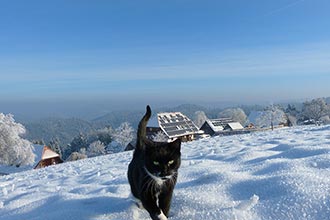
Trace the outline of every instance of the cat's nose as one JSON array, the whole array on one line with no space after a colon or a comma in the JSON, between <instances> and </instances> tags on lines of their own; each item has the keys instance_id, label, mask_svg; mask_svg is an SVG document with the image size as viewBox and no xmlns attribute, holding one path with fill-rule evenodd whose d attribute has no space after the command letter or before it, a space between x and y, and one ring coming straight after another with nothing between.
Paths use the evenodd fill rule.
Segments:
<instances>
[{"instance_id":1,"label":"cat's nose","mask_svg":"<svg viewBox=\"0 0 330 220\"><path fill-rule=\"evenodd\" d=\"M163 178L168 176L170 174L166 171L168 170L161 172L160 177Z\"/></svg>"}]
</instances>

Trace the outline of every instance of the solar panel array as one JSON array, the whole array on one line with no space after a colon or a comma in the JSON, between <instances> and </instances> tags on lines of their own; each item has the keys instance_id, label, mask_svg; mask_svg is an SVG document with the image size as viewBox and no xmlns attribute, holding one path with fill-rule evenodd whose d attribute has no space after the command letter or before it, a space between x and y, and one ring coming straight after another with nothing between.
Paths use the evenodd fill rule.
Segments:
<instances>
[{"instance_id":1,"label":"solar panel array","mask_svg":"<svg viewBox=\"0 0 330 220\"><path fill-rule=\"evenodd\" d=\"M220 119L213 119L209 121L216 127L217 127L221 126L224 127L229 123L233 122L233 120L229 118L224 118Z\"/></svg>"},{"instance_id":2,"label":"solar panel array","mask_svg":"<svg viewBox=\"0 0 330 220\"><path fill-rule=\"evenodd\" d=\"M159 124L162 129L167 135L170 138L180 137L180 136L193 134L197 132L199 130L198 129L190 119L181 113L179 112L175 112L177 113L160 113L158 114L158 118Z\"/></svg>"}]
</instances>

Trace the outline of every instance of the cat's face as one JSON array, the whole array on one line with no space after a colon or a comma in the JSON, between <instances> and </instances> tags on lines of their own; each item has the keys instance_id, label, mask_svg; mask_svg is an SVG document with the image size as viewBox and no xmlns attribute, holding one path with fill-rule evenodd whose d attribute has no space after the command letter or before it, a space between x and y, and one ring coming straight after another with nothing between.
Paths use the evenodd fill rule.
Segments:
<instances>
[{"instance_id":1,"label":"cat's face","mask_svg":"<svg viewBox=\"0 0 330 220\"><path fill-rule=\"evenodd\" d=\"M181 142L179 139L171 143L157 143L152 146L146 145L145 158L145 165L148 171L153 175L164 180L169 179L176 173L181 163L181 155L180 150L181 146Z\"/></svg>"}]
</instances>

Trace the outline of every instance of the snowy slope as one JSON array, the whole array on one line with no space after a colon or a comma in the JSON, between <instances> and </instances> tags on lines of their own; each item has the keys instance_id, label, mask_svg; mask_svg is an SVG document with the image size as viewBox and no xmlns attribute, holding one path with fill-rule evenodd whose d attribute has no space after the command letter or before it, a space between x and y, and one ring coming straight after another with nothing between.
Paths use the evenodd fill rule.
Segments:
<instances>
[{"instance_id":1,"label":"snowy slope","mask_svg":"<svg viewBox=\"0 0 330 220\"><path fill-rule=\"evenodd\" d=\"M321 127L301 127L242 135L212 138L183 144L182 155L182 165L172 204L170 220L198 220L202 219L213 220L259 220L275 220L306 219L325 220L330 218L330 125ZM64 164L37 170L33 170L0 177L0 219L12 220L35 219L101 219L114 219L118 220L141 219L149 219L146 211L137 208L130 198L130 191L126 176L127 166L132 156L132 152L121 153Z\"/></svg>"}]
</instances>

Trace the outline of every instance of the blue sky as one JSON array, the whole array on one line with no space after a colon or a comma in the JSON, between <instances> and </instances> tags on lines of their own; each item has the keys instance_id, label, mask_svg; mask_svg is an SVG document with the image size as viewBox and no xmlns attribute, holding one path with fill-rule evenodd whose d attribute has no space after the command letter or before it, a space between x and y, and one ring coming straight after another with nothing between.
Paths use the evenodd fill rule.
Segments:
<instances>
[{"instance_id":1,"label":"blue sky","mask_svg":"<svg viewBox=\"0 0 330 220\"><path fill-rule=\"evenodd\" d=\"M268 102L330 96L330 5L329 0L224 0L179 0L175 1L145 0L133 1L97 0L93 1L79 0L36 1L0 0L0 100L82 100L112 100L153 102L157 100L185 102L194 103L220 101L249 102Z\"/></svg>"}]
</instances>

